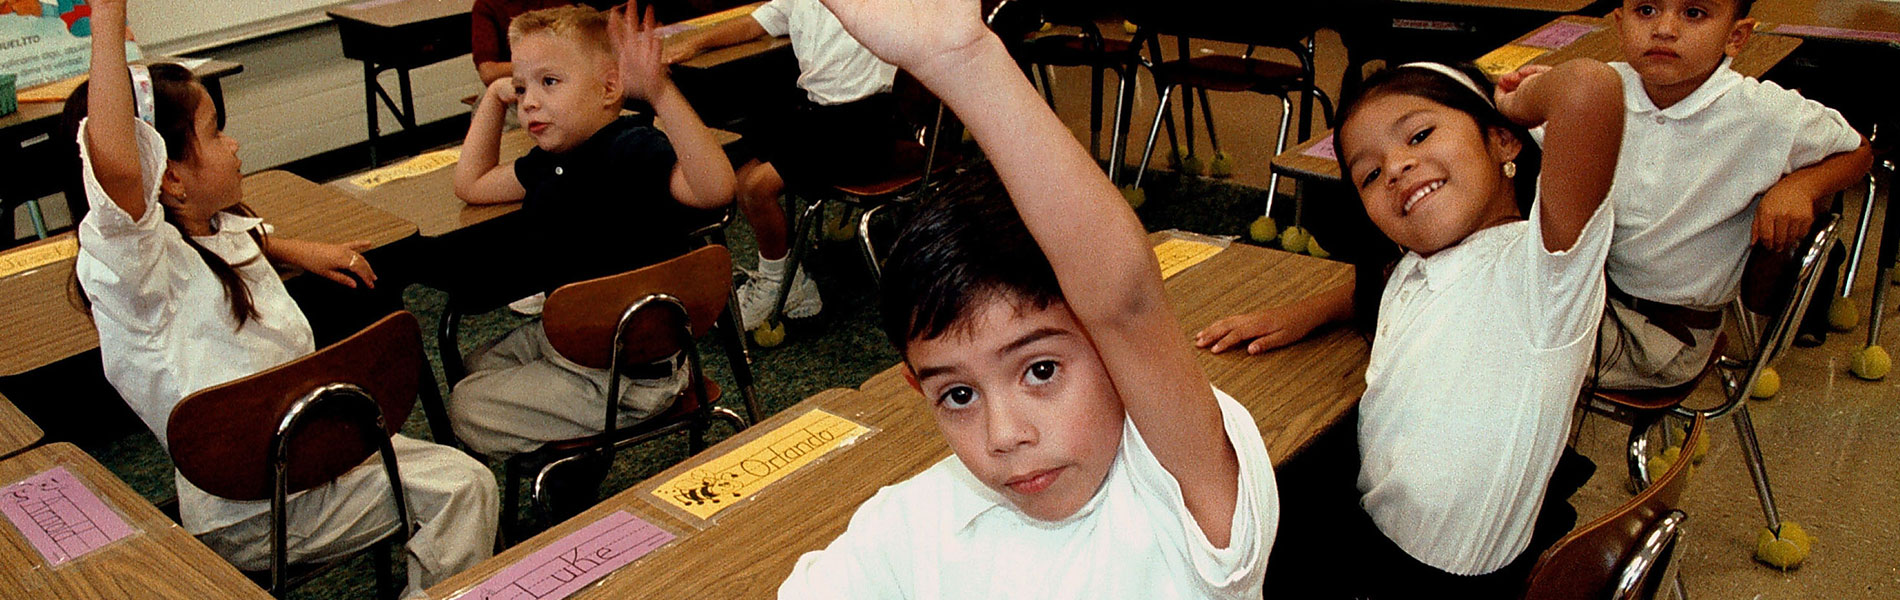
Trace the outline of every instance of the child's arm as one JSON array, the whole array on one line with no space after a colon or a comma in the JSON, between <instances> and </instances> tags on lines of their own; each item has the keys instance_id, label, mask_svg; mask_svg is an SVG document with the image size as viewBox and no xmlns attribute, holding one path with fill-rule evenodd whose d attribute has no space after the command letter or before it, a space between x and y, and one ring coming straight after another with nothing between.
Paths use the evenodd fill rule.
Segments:
<instances>
[{"instance_id":1,"label":"child's arm","mask_svg":"<svg viewBox=\"0 0 1900 600\"><path fill-rule=\"evenodd\" d=\"M1776 252L1781 252L1793 247L1808 233L1816 216L1829 208L1830 196L1860 180L1871 166L1874 154L1864 137L1859 147L1851 151L1838 153L1787 174L1765 192L1758 206L1753 226L1753 243L1759 243Z\"/></svg>"},{"instance_id":2,"label":"child's arm","mask_svg":"<svg viewBox=\"0 0 1900 600\"><path fill-rule=\"evenodd\" d=\"M677 158L670 177L669 188L674 198L684 205L701 209L717 209L731 203L736 185L736 178L731 164L720 145L667 74L667 68L661 61L661 38L655 34L657 24L650 4L640 18L627 14L627 6L614 8L609 25L617 55L617 67L624 94L631 98L644 101L652 106L665 131Z\"/></svg>"},{"instance_id":3,"label":"child's arm","mask_svg":"<svg viewBox=\"0 0 1900 600\"><path fill-rule=\"evenodd\" d=\"M1542 191L1540 198L1542 235L1546 251L1556 252L1570 249L1606 196L1612 182L1621 145L1624 120L1621 81L1615 71L1597 60L1575 59L1497 89L1497 107L1507 117L1525 126L1545 125L1545 135L1540 180Z\"/></svg>"},{"instance_id":4,"label":"child's arm","mask_svg":"<svg viewBox=\"0 0 1900 600\"><path fill-rule=\"evenodd\" d=\"M1227 548L1238 491L1239 461L1224 428L1221 411L1165 299L1158 264L1140 222L1113 185L1029 85L1000 42L980 21L978 0L824 0L849 32L881 59L910 71L962 118L996 168L1026 225L1048 258L1068 304L1095 347L1130 417L1157 459L1179 484L1186 505L1210 543Z\"/></svg>"},{"instance_id":5,"label":"child's arm","mask_svg":"<svg viewBox=\"0 0 1900 600\"><path fill-rule=\"evenodd\" d=\"M1213 353L1220 353L1246 342L1245 349L1248 354L1256 355L1298 341L1325 324L1342 322L1352 317L1353 284L1349 282L1288 304L1270 308L1257 312L1230 316L1212 323L1196 335L1194 344Z\"/></svg>"},{"instance_id":6,"label":"child's arm","mask_svg":"<svg viewBox=\"0 0 1900 600\"><path fill-rule=\"evenodd\" d=\"M274 262L293 265L351 288L357 287L358 280L368 287L374 288L377 277L366 259L360 253L371 248L373 244L364 240L358 240L339 245L319 242L273 237L266 237L263 252Z\"/></svg>"},{"instance_id":7,"label":"child's arm","mask_svg":"<svg viewBox=\"0 0 1900 600\"><path fill-rule=\"evenodd\" d=\"M141 219L147 207L146 198L147 182L143 181L138 145L135 137L136 120L131 79L127 66L123 42L126 13L126 0L100 0L91 4L93 29L86 130L91 165L96 178L107 195L136 222Z\"/></svg>"},{"instance_id":8,"label":"child's arm","mask_svg":"<svg viewBox=\"0 0 1900 600\"><path fill-rule=\"evenodd\" d=\"M769 35L756 19L750 16L728 19L711 27L675 36L675 42L665 45L663 59L666 64L677 64L711 50L743 43Z\"/></svg>"},{"instance_id":9,"label":"child's arm","mask_svg":"<svg viewBox=\"0 0 1900 600\"><path fill-rule=\"evenodd\" d=\"M512 78L502 78L489 85L474 114L455 170L454 189L456 196L470 204L492 204L521 201L527 192L517 178L512 164L499 164L501 132L505 122L507 107L516 101L517 93Z\"/></svg>"}]
</instances>

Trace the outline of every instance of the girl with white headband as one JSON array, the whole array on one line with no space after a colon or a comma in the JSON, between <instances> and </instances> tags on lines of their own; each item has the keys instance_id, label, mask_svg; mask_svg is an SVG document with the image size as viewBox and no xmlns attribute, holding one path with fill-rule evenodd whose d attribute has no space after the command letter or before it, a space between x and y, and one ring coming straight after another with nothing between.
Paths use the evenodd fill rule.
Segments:
<instances>
[{"instance_id":1,"label":"girl with white headband","mask_svg":"<svg viewBox=\"0 0 1900 600\"><path fill-rule=\"evenodd\" d=\"M1581 480L1557 474L1578 389L1582 387L1606 293L1603 270L1614 223L1607 197L1620 147L1623 116L1619 78L1600 61L1576 60L1545 71L1531 69L1505 76L1495 91L1478 70L1425 62L1402 65L1369 77L1363 94L1345 104L1336 140L1341 171L1368 219L1386 238L1364 243L1354 283L1264 312L1228 318L1209 327L1196 342L1217 352L1244 344L1253 353L1292 342L1326 322L1355 320L1373 336L1366 391L1357 409L1356 430L1337 428L1281 470L1284 520L1267 575L1269 597L1516 597L1539 554L1575 524L1567 499ZM1547 132L1540 150L1525 130L1540 124Z\"/></svg>"},{"instance_id":2,"label":"girl with white headband","mask_svg":"<svg viewBox=\"0 0 1900 600\"><path fill-rule=\"evenodd\" d=\"M181 65L162 64L128 70L123 47L126 0L94 0L91 78L69 98L68 114L85 114L76 131L85 197L91 208L78 226L80 249L75 269L97 327L106 378L165 446L172 408L194 392L256 373L315 351L311 326L270 263L287 263L351 286L375 284L376 276L360 253L366 244L324 244L264 235L269 229L243 205L237 142L225 134L207 89ZM409 538L408 596L421 595L424 588L490 556L497 523L497 485L486 466L454 449L397 435L392 440L418 533ZM328 483L296 494L287 503L290 560L316 562L364 548L398 525L387 479L373 461ZM237 501L214 496L176 476L180 524L236 566L252 571L270 567L269 501Z\"/></svg>"}]
</instances>

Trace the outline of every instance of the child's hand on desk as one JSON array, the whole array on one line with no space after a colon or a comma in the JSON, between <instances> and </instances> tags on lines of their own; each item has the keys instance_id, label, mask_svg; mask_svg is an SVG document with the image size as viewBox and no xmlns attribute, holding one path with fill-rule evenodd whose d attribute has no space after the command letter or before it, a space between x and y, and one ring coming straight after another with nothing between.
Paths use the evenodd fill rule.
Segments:
<instances>
[{"instance_id":1,"label":"child's hand on desk","mask_svg":"<svg viewBox=\"0 0 1900 600\"><path fill-rule=\"evenodd\" d=\"M982 20L979 0L821 0L836 15L849 33L880 59L923 77L947 69L953 70L966 59L965 52L980 47L979 42L992 35ZM943 67L933 67L932 62Z\"/></svg>"},{"instance_id":2,"label":"child's hand on desk","mask_svg":"<svg viewBox=\"0 0 1900 600\"><path fill-rule=\"evenodd\" d=\"M274 239L269 242L268 250L273 258L336 282L347 287L356 288L359 281L367 287L374 288L377 277L367 260L359 253L372 247L371 242L360 240L337 244L285 239Z\"/></svg>"},{"instance_id":3,"label":"child's hand on desk","mask_svg":"<svg viewBox=\"0 0 1900 600\"><path fill-rule=\"evenodd\" d=\"M649 101L659 92L671 85L667 64L663 59L662 39L657 32L659 27L651 5L646 6L640 16L629 14L642 9L632 2L615 9L611 15L608 28L616 54L616 62L623 93L628 98L641 101Z\"/></svg>"},{"instance_id":4,"label":"child's hand on desk","mask_svg":"<svg viewBox=\"0 0 1900 600\"><path fill-rule=\"evenodd\" d=\"M1794 247L1806 236L1813 224L1816 199L1809 194L1802 193L1797 186L1786 185L1784 181L1768 188L1757 206L1753 227L1752 243L1761 245L1776 252L1782 252Z\"/></svg>"},{"instance_id":5,"label":"child's hand on desk","mask_svg":"<svg viewBox=\"0 0 1900 600\"><path fill-rule=\"evenodd\" d=\"M1236 315L1217 320L1195 335L1194 344L1217 354L1239 346L1244 342L1247 354L1255 355L1296 342L1324 323L1322 319L1299 309L1297 304L1270 308L1259 312Z\"/></svg>"}]
</instances>

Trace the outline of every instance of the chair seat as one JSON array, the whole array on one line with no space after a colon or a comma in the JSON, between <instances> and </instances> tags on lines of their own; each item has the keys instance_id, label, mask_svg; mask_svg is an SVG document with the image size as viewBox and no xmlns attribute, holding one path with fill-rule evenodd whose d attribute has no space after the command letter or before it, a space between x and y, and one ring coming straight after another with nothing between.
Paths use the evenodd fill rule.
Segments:
<instances>
[{"instance_id":1,"label":"chair seat","mask_svg":"<svg viewBox=\"0 0 1900 600\"><path fill-rule=\"evenodd\" d=\"M587 448L597 447L604 443L645 435L654 431L666 430L687 421L690 414L707 405L716 404L722 395L722 390L712 378L704 378L708 398L702 400L690 386L666 411L630 427L617 429L613 440L604 435L594 435L550 442L544 445L537 453L543 452L564 453Z\"/></svg>"},{"instance_id":2,"label":"chair seat","mask_svg":"<svg viewBox=\"0 0 1900 600\"><path fill-rule=\"evenodd\" d=\"M881 198L899 193L922 180L921 167L926 150L922 144L907 140L898 140L893 150L896 175L887 178L861 182L844 183L833 186L835 190L860 200ZM940 148L932 168L932 175L942 174L962 161L959 155Z\"/></svg>"},{"instance_id":3,"label":"chair seat","mask_svg":"<svg viewBox=\"0 0 1900 600\"><path fill-rule=\"evenodd\" d=\"M1624 407L1641 411L1666 410L1679 405L1691 395L1714 367L1725 349L1726 343L1726 334L1719 334L1713 342L1713 350L1701 371L1693 378L1685 383L1665 388L1630 390L1596 390L1593 395L1601 400Z\"/></svg>"},{"instance_id":4,"label":"chair seat","mask_svg":"<svg viewBox=\"0 0 1900 600\"><path fill-rule=\"evenodd\" d=\"M1115 67L1131 63L1135 55L1133 43L1129 41L1109 38L1100 38L1100 50L1092 48L1092 39L1085 35L1042 35L1023 44L1022 58L1025 62L1055 66L1092 66Z\"/></svg>"},{"instance_id":5,"label":"chair seat","mask_svg":"<svg viewBox=\"0 0 1900 600\"><path fill-rule=\"evenodd\" d=\"M1155 66L1154 73L1157 79L1173 84L1226 92L1250 91L1260 88L1280 87L1297 83L1303 74L1301 67L1285 63L1227 55L1209 55L1180 60L1167 61Z\"/></svg>"}]
</instances>

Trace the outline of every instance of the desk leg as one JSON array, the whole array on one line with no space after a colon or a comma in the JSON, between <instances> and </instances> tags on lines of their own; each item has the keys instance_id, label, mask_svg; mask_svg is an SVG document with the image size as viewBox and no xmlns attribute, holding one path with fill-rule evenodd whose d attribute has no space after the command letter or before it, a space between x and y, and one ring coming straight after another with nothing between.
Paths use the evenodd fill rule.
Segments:
<instances>
[{"instance_id":1,"label":"desk leg","mask_svg":"<svg viewBox=\"0 0 1900 600\"><path fill-rule=\"evenodd\" d=\"M380 165L378 150L380 134L378 119L378 109L376 103L376 94L381 89L376 77L378 71L375 65L368 61L364 61L365 89L365 101L370 161L372 169Z\"/></svg>"}]
</instances>

